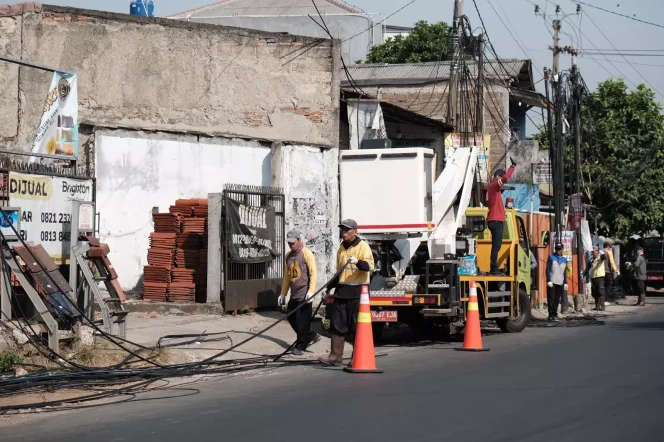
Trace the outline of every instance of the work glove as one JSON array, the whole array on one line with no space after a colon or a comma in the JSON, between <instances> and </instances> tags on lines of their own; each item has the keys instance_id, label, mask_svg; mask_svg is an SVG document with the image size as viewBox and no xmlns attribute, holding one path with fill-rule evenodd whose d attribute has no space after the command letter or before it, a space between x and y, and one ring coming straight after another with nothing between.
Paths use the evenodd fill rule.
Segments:
<instances>
[{"instance_id":1,"label":"work glove","mask_svg":"<svg viewBox=\"0 0 664 442\"><path fill-rule=\"evenodd\" d=\"M605 254L603 250L602 249L599 253L600 255L604 255Z\"/></svg>"},{"instance_id":2,"label":"work glove","mask_svg":"<svg viewBox=\"0 0 664 442\"><path fill-rule=\"evenodd\" d=\"M564 284L564 290L567 291L568 289L568 284Z\"/></svg>"},{"instance_id":3,"label":"work glove","mask_svg":"<svg viewBox=\"0 0 664 442\"><path fill-rule=\"evenodd\" d=\"M547 283L547 285L549 288L553 288L553 281L552 283L551 281Z\"/></svg>"},{"instance_id":4,"label":"work glove","mask_svg":"<svg viewBox=\"0 0 664 442\"><path fill-rule=\"evenodd\" d=\"M515 160L511 157L510 158L511 166L514 167L516 167L517 164Z\"/></svg>"},{"instance_id":5,"label":"work glove","mask_svg":"<svg viewBox=\"0 0 664 442\"><path fill-rule=\"evenodd\" d=\"M348 259L348 263L352 265L356 265L357 264L359 260L355 257L351 257Z\"/></svg>"},{"instance_id":6,"label":"work glove","mask_svg":"<svg viewBox=\"0 0 664 442\"><path fill-rule=\"evenodd\" d=\"M311 293L309 293L307 294L305 300L306 298L307 303L312 303L313 301L313 294Z\"/></svg>"},{"instance_id":7,"label":"work glove","mask_svg":"<svg viewBox=\"0 0 664 442\"><path fill-rule=\"evenodd\" d=\"M278 306L283 306L285 303L285 295L281 294L278 298Z\"/></svg>"}]
</instances>

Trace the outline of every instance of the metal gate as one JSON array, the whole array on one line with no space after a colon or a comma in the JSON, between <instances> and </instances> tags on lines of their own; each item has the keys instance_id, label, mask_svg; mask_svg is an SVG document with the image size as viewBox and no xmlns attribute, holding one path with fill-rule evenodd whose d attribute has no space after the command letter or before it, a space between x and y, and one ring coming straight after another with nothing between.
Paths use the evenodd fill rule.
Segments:
<instances>
[{"instance_id":1,"label":"metal gate","mask_svg":"<svg viewBox=\"0 0 664 442\"><path fill-rule=\"evenodd\" d=\"M223 305L225 311L232 312L249 308L257 308L276 307L283 278L284 267L285 229L285 198L282 190L277 188L237 185L231 184L224 187L223 195L222 246L223 268ZM226 213L230 199L245 205L255 207L273 207L275 211L274 242L274 251L276 255L271 261L260 263L238 263L231 260L229 254L229 246L231 239L229 218Z\"/></svg>"}]
</instances>

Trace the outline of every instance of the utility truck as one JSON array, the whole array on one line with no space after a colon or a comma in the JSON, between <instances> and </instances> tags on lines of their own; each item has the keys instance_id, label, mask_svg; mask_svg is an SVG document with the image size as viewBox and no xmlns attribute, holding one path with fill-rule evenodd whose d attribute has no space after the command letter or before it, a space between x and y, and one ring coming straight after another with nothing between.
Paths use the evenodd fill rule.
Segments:
<instances>
[{"instance_id":1,"label":"utility truck","mask_svg":"<svg viewBox=\"0 0 664 442\"><path fill-rule=\"evenodd\" d=\"M506 209L505 227L498 261L501 274L489 274L491 243L491 234L487 227L488 210L483 207L469 207L476 175L478 148L451 148L442 173L436 178L435 151L428 148L394 148L345 150L340 153L340 194L342 219L351 218L357 221L359 234L372 248L376 265L370 286L370 298L375 339L379 340L385 323L400 322L425 332L440 328L444 334L454 333L465 324L470 282L476 281L481 319L494 320L503 332L521 332L527 325L531 315L529 240L523 219L512 209Z\"/></svg>"}]
</instances>

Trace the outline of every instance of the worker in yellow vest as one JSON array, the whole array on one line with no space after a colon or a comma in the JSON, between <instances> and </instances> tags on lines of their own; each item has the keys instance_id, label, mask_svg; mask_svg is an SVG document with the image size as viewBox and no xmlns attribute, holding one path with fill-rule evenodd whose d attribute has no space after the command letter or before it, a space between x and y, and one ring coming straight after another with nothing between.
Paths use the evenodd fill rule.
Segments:
<instances>
[{"instance_id":1,"label":"worker in yellow vest","mask_svg":"<svg viewBox=\"0 0 664 442\"><path fill-rule=\"evenodd\" d=\"M600 311L605 311L605 275L606 277L605 265L606 255L603 250L600 250L598 246L594 246L591 259L588 266L587 275L590 279L591 283L591 291L592 295L595 300L595 310Z\"/></svg>"}]
</instances>

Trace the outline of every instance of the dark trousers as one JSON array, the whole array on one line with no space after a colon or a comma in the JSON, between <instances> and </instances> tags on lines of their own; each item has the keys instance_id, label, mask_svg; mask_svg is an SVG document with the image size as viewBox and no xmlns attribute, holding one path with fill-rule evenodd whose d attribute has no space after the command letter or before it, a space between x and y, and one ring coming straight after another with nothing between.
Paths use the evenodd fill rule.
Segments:
<instances>
[{"instance_id":1,"label":"dark trousers","mask_svg":"<svg viewBox=\"0 0 664 442\"><path fill-rule=\"evenodd\" d=\"M316 336L316 333L310 329L312 314L312 305L308 303L292 315L288 317L288 320L297 337L295 348L302 350L306 349L308 344L313 341ZM287 313L290 313L305 301L302 300L289 300L287 307Z\"/></svg>"},{"instance_id":2,"label":"dark trousers","mask_svg":"<svg viewBox=\"0 0 664 442\"><path fill-rule=\"evenodd\" d=\"M345 337L348 341L352 342L354 337L357 325L357 319L359 311L360 299L351 299L335 298L333 303L327 307L330 308L330 332L335 335Z\"/></svg>"},{"instance_id":3,"label":"dark trousers","mask_svg":"<svg viewBox=\"0 0 664 442\"><path fill-rule=\"evenodd\" d=\"M503 232L504 228L504 223L499 221L488 221L488 227L492 237L492 245L490 259L491 266L489 270L493 272L498 270L498 263L497 265L498 256L502 243Z\"/></svg>"},{"instance_id":4,"label":"dark trousers","mask_svg":"<svg viewBox=\"0 0 664 442\"><path fill-rule=\"evenodd\" d=\"M605 277L599 277L597 278L591 278L591 285L592 295L595 300L596 310L605 310Z\"/></svg>"},{"instance_id":5,"label":"dark trousers","mask_svg":"<svg viewBox=\"0 0 664 442\"><path fill-rule=\"evenodd\" d=\"M548 317L557 317L557 313L559 305L561 300L564 295L564 285L555 285L554 283L553 287L548 288L547 293L547 297Z\"/></svg>"},{"instance_id":6,"label":"dark trousers","mask_svg":"<svg viewBox=\"0 0 664 442\"><path fill-rule=\"evenodd\" d=\"M647 281L641 280L635 280L633 284L634 290L634 294L638 296L638 302L644 304L645 304L646 296L646 287L645 282Z\"/></svg>"},{"instance_id":7,"label":"dark trousers","mask_svg":"<svg viewBox=\"0 0 664 442\"><path fill-rule=\"evenodd\" d=\"M610 272L612 273L607 273L605 276L605 292L606 298L610 300L615 298L612 295L613 286L614 280L614 273Z\"/></svg>"}]
</instances>

